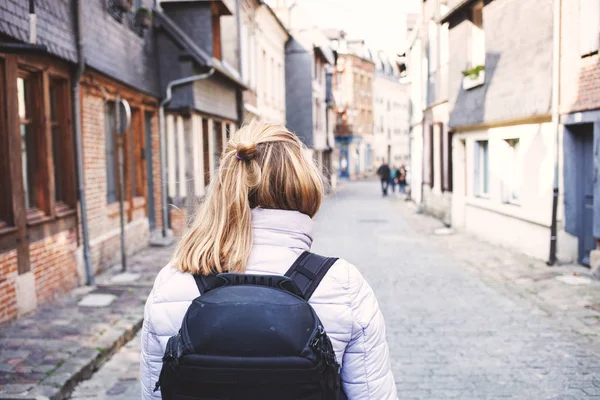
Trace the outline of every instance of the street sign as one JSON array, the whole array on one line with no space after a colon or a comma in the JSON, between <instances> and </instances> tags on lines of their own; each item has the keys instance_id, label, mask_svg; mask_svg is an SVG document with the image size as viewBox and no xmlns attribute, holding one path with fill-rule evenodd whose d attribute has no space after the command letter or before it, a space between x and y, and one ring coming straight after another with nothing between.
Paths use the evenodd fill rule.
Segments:
<instances>
[{"instance_id":1,"label":"street sign","mask_svg":"<svg viewBox=\"0 0 600 400\"><path fill-rule=\"evenodd\" d=\"M127 132L131 124L131 109L129 104L127 100L123 99L119 99L116 106L120 108L117 111L117 115L119 116L116 129L118 135L122 135Z\"/></svg>"}]
</instances>

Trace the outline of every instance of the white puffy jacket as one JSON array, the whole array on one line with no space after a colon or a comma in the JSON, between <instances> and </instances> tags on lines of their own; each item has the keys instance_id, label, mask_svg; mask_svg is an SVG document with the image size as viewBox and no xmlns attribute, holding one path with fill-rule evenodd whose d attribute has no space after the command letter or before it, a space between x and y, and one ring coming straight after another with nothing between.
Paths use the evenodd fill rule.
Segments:
<instances>
[{"instance_id":1,"label":"white puffy jacket","mask_svg":"<svg viewBox=\"0 0 600 400\"><path fill-rule=\"evenodd\" d=\"M388 347L385 336L385 323L372 289L355 267L344 260L338 260L331 268L314 293L309 302L316 311L332 341L338 361L342 367L341 372L344 390L350 400L397 400L396 387L390 367ZM164 351L169 337L177 333L180 327L185 313L192 301L199 293L192 275L180 272L169 264L159 272L146 304L142 332L141 373L142 399L160 399L160 392L153 392L160 373ZM252 213L254 238L253 247L247 268L248 274L284 274L302 252L310 249L313 221L306 215L293 211L254 209Z\"/></svg>"}]
</instances>

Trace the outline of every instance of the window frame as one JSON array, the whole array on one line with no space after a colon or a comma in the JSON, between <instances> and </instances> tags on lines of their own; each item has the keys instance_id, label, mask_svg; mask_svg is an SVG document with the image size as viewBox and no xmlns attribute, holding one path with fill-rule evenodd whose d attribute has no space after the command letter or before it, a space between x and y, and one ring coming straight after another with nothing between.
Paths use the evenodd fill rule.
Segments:
<instances>
[{"instance_id":1,"label":"window frame","mask_svg":"<svg viewBox=\"0 0 600 400\"><path fill-rule=\"evenodd\" d=\"M474 193L475 197L484 198L489 198L490 193L489 176L489 140L487 139L475 140L475 166L474 170L475 174L474 185ZM481 151L485 148L484 152ZM483 153L486 156L482 156Z\"/></svg>"},{"instance_id":2,"label":"window frame","mask_svg":"<svg viewBox=\"0 0 600 400\"><path fill-rule=\"evenodd\" d=\"M503 144L505 147L506 161L508 165L502 180L502 189L501 193L502 197L502 202L505 204L520 205L521 198L520 194L521 190L520 172L521 166L520 154L521 144L519 138L507 138L503 140Z\"/></svg>"},{"instance_id":3,"label":"window frame","mask_svg":"<svg viewBox=\"0 0 600 400\"><path fill-rule=\"evenodd\" d=\"M31 55L0 53L0 130L4 133L0 139L0 162L7 172L0 179L10 189L0 194L9 193L0 201L2 222L0 226L0 252L16 250L17 254L18 273L22 274L31 270L30 257L30 244L60 232L77 227L76 208L76 194L73 133L72 128L71 90L65 90L63 101L57 102L64 128L59 136L66 152L71 158L64 157L63 184L71 191L72 206L61 209L56 207L54 165L61 160L55 160L52 144L52 134L50 92L50 81L55 78L64 80L66 88L70 88L70 71L67 63L42 55ZM22 145L20 127L21 121L18 102L18 80L22 77L33 79L34 109L31 115L32 135L36 135L35 155L40 171L36 175L34 187L42 198L38 208L26 210L22 157Z\"/></svg>"}]
</instances>

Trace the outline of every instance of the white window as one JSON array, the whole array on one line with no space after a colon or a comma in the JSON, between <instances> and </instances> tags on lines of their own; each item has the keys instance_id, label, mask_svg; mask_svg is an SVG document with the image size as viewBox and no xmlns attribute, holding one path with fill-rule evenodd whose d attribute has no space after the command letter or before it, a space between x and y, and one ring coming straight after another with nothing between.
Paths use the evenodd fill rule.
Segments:
<instances>
[{"instance_id":1,"label":"white window","mask_svg":"<svg viewBox=\"0 0 600 400\"><path fill-rule=\"evenodd\" d=\"M254 33L252 33L249 38L249 83L251 88L256 89L257 82L257 78L256 73L257 75L256 61L258 56L257 52L256 41L256 37Z\"/></svg>"},{"instance_id":2,"label":"white window","mask_svg":"<svg viewBox=\"0 0 600 400\"><path fill-rule=\"evenodd\" d=\"M241 73L243 81L249 82L250 68L250 61L249 44L248 29L246 25L242 23L241 25L240 40L241 44L240 49L240 54L242 69Z\"/></svg>"},{"instance_id":3,"label":"white window","mask_svg":"<svg viewBox=\"0 0 600 400\"><path fill-rule=\"evenodd\" d=\"M502 187L502 201L506 203L518 203L520 198L521 174L521 163L519 155L520 149L520 144L519 139L507 139L503 141L504 151Z\"/></svg>"},{"instance_id":4,"label":"white window","mask_svg":"<svg viewBox=\"0 0 600 400\"><path fill-rule=\"evenodd\" d=\"M591 55L597 53L600 48L600 1L596 0L580 0L580 7L579 12L580 18L579 22L580 38L580 54L582 57Z\"/></svg>"},{"instance_id":5,"label":"white window","mask_svg":"<svg viewBox=\"0 0 600 400\"><path fill-rule=\"evenodd\" d=\"M264 49L262 52L262 84L261 82L263 96L264 100L263 101L267 104L269 103L268 94L268 85L267 80L268 82L269 71L267 71L268 68L266 51Z\"/></svg>"},{"instance_id":6,"label":"white window","mask_svg":"<svg viewBox=\"0 0 600 400\"><path fill-rule=\"evenodd\" d=\"M428 36L429 48L428 58L429 72L430 74L434 73L437 69L439 61L438 58L438 25L434 20L430 20L428 28Z\"/></svg>"},{"instance_id":7,"label":"white window","mask_svg":"<svg viewBox=\"0 0 600 400\"><path fill-rule=\"evenodd\" d=\"M474 194L480 197L487 197L489 190L489 161L488 140L475 141L475 161Z\"/></svg>"},{"instance_id":8,"label":"white window","mask_svg":"<svg viewBox=\"0 0 600 400\"><path fill-rule=\"evenodd\" d=\"M277 103L276 96L277 86L278 86L275 82L275 74L276 74L274 58L272 56L270 59L270 80L269 78L270 89L269 91L271 96L272 102L272 104L276 105Z\"/></svg>"},{"instance_id":9,"label":"white window","mask_svg":"<svg viewBox=\"0 0 600 400\"><path fill-rule=\"evenodd\" d=\"M470 67L483 66L485 63L485 37L483 27L483 10L484 4L482 0L481 0L474 4L471 10L471 24L470 57Z\"/></svg>"}]
</instances>

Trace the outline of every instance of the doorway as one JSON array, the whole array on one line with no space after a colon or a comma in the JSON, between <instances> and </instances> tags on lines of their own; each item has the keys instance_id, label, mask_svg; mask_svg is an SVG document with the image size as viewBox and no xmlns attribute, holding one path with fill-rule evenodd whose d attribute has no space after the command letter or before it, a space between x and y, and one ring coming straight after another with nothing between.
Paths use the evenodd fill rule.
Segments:
<instances>
[{"instance_id":1,"label":"doorway","mask_svg":"<svg viewBox=\"0 0 600 400\"><path fill-rule=\"evenodd\" d=\"M576 166L576 198L577 216L579 220L578 241L578 262L584 265L590 265L590 252L595 249L595 240L593 234L594 208L593 209L594 197L593 191L594 186L593 124L583 124L572 128L574 135L576 146Z\"/></svg>"}]
</instances>

